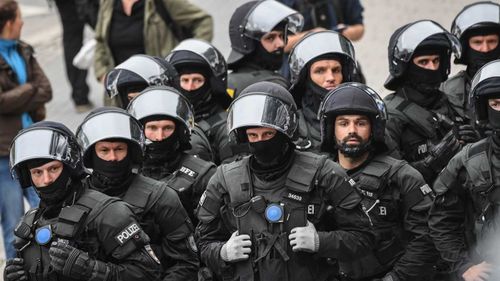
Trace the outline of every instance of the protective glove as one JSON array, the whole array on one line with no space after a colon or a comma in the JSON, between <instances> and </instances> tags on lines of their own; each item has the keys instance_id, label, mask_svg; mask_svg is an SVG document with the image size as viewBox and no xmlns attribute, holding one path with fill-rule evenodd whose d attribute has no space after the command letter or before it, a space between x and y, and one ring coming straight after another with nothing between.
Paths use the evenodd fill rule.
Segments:
<instances>
[{"instance_id":1,"label":"protective glove","mask_svg":"<svg viewBox=\"0 0 500 281\"><path fill-rule=\"evenodd\" d=\"M4 272L4 278L2 278L6 281L21 281L28 280L27 274L24 268L24 260L21 258L13 258L15 259L11 259L7 260L6 265Z\"/></svg>"},{"instance_id":2,"label":"protective glove","mask_svg":"<svg viewBox=\"0 0 500 281\"><path fill-rule=\"evenodd\" d=\"M479 132L476 131L473 126L468 124L463 124L465 125L460 125L456 127L456 137L462 144L465 143L472 143L476 142L481 139L480 138Z\"/></svg>"},{"instance_id":3,"label":"protective glove","mask_svg":"<svg viewBox=\"0 0 500 281\"><path fill-rule=\"evenodd\" d=\"M250 239L250 236L246 234L238 235L238 231L235 231L230 238L223 246L220 253L222 259L227 262L236 262L248 259L251 252L251 247L252 243Z\"/></svg>"},{"instance_id":4,"label":"protective glove","mask_svg":"<svg viewBox=\"0 0 500 281\"><path fill-rule=\"evenodd\" d=\"M424 160L424 165L429 168L430 168L436 173L438 173L460 149L461 146L453 131L451 130L443 137L442 141L435 145L429 144L430 149L429 154Z\"/></svg>"},{"instance_id":5,"label":"protective glove","mask_svg":"<svg viewBox=\"0 0 500 281\"><path fill-rule=\"evenodd\" d=\"M318 251L319 247L319 236L316 230L314 225L308 221L306 227L296 227L291 230L291 234L289 236L290 244L294 252L300 251L313 253Z\"/></svg>"},{"instance_id":6,"label":"protective glove","mask_svg":"<svg viewBox=\"0 0 500 281\"><path fill-rule=\"evenodd\" d=\"M74 279L85 280L106 280L110 271L110 269L106 263L90 258L87 253L67 244L66 242L60 240L56 242L52 242L49 252L50 260L50 264L54 271L66 277L70 277Z\"/></svg>"}]
</instances>

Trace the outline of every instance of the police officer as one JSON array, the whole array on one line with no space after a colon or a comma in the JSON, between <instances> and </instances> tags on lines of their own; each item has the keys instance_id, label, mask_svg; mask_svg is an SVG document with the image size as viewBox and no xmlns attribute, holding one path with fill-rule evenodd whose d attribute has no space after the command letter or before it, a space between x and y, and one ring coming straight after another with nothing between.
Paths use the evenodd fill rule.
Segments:
<instances>
[{"instance_id":1,"label":"police officer","mask_svg":"<svg viewBox=\"0 0 500 281\"><path fill-rule=\"evenodd\" d=\"M473 124L472 119L471 106L468 95L472 78L480 67L490 61L500 58L500 18L498 15L500 12L500 4L489 1L482 1L466 6L456 17L452 24L451 31L460 41L462 48L462 56L455 59L455 63L462 64L467 66L466 70L461 71L449 79L442 85L442 89L446 94L453 107L462 118Z\"/></svg>"},{"instance_id":2,"label":"police officer","mask_svg":"<svg viewBox=\"0 0 500 281\"><path fill-rule=\"evenodd\" d=\"M210 178L215 172L216 165L185 153L191 146L189 142L194 118L192 107L188 100L175 89L167 86L153 86L147 88L132 100L128 107L128 112L142 123L146 140L146 145L144 159L140 171L142 175L164 182L177 192L192 221L197 224L197 220L194 215L194 210Z\"/></svg>"},{"instance_id":3,"label":"police officer","mask_svg":"<svg viewBox=\"0 0 500 281\"><path fill-rule=\"evenodd\" d=\"M433 239L437 248L445 260L452 264L452 269L458 279L467 281L476 280L500 280L500 261L498 253L498 236L500 232L499 210L500 200L498 187L500 183L500 139L498 133L500 129L500 60L496 60L486 64L477 72L472 81L470 93L474 116L478 122L487 123L492 127L493 131L492 135L475 143L465 146L448 164L435 181L434 188L437 195L430 212L429 223Z\"/></svg>"},{"instance_id":4,"label":"police officer","mask_svg":"<svg viewBox=\"0 0 500 281\"><path fill-rule=\"evenodd\" d=\"M222 54L212 45L204 41L195 39L189 39L181 42L165 59L172 64L180 74L180 90L188 99L194 108L194 119L209 141L214 155L213 161L218 164L234 155L228 140L226 124L227 116L226 110L231 100L227 93L227 64ZM201 149L193 146L193 152Z\"/></svg>"},{"instance_id":5,"label":"police officer","mask_svg":"<svg viewBox=\"0 0 500 281\"><path fill-rule=\"evenodd\" d=\"M328 93L321 106L319 113L321 120L321 151L330 154L356 183L355 187L363 196L361 203L362 209L370 220L371 228L376 235L377 246L373 253L366 255L355 261L340 264L341 271L351 280L371 280L376 277L382 280L431 280L433 265L437 258L437 253L430 237L426 217L432 202L432 191L418 172L405 161L386 156L384 152L387 148L385 142L385 124L387 118L385 104L375 91L361 83L345 83Z\"/></svg>"},{"instance_id":6,"label":"police officer","mask_svg":"<svg viewBox=\"0 0 500 281\"><path fill-rule=\"evenodd\" d=\"M299 150L318 151L321 141L319 120L317 116L320 104L323 99L329 91L335 88L341 83L351 81L352 76L355 65L355 53L352 44L348 39L336 32L332 31L319 31L321 32L311 33L300 40L291 51L289 59L292 86L290 91L294 97L296 103L300 109L298 113L299 118L298 131L298 139L294 142Z\"/></svg>"},{"instance_id":7,"label":"police officer","mask_svg":"<svg viewBox=\"0 0 500 281\"><path fill-rule=\"evenodd\" d=\"M396 30L390 39L388 51L389 67L390 74L384 86L388 89L396 91L384 98L387 106L389 117L387 124L388 132L398 146L403 158L419 171L427 182L431 183L437 174L460 148L461 143L474 141L479 138L473 127L457 117L446 97L439 89L439 85L447 78L450 68L450 56L453 51L459 56L460 46L457 39L435 22L428 20L420 20L406 25Z\"/></svg>"},{"instance_id":8,"label":"police officer","mask_svg":"<svg viewBox=\"0 0 500 281\"><path fill-rule=\"evenodd\" d=\"M196 246L192 234L192 224L175 191L162 183L135 173L133 169L141 164L143 155L144 137L140 123L124 110L112 107L102 107L91 112L84 120L77 130L76 134L83 151L83 163L85 167L92 169L92 173L85 181L92 188L108 195L118 197L131 205L133 210L146 233L149 235L154 252L158 255L158 261L162 266L162 280L193 280L197 275L199 263Z\"/></svg>"},{"instance_id":9,"label":"police officer","mask_svg":"<svg viewBox=\"0 0 500 281\"><path fill-rule=\"evenodd\" d=\"M200 200L197 214L200 221L196 231L202 260L224 280L331 280L337 273L334 259L348 260L370 251L373 242L371 234L358 231L360 225L369 226L367 217L357 208L360 197L349 184L345 174L338 165L322 156L295 150L291 138L297 126L296 106L290 93L282 87L272 82L259 82L246 88L232 104L229 110L228 125L231 136L241 143L247 143L252 155L228 164L220 165ZM334 231L324 228L326 208L339 210L338 224L344 226L346 230Z\"/></svg>"},{"instance_id":10,"label":"police officer","mask_svg":"<svg viewBox=\"0 0 500 281\"><path fill-rule=\"evenodd\" d=\"M289 88L289 81L275 71L281 68L283 61L284 48L287 42L288 32L294 33L301 31L303 24L303 17L296 11L276 1L268 0L263 1L250 1L237 8L230 19L229 28L229 35L232 49L227 61L229 68L233 71L229 74L228 87L229 94L235 97L244 89L249 85L261 81L269 81L277 83L285 88Z\"/></svg>"},{"instance_id":11,"label":"police officer","mask_svg":"<svg viewBox=\"0 0 500 281\"><path fill-rule=\"evenodd\" d=\"M140 93L141 91L150 86L161 85L174 87L175 89L180 90L180 80L178 72L172 65L162 58L145 55L134 55L122 63L106 74L104 83L108 95L115 106L126 109L131 99ZM214 153L206 136L199 126L194 126L191 142L193 148L189 153L198 156L207 161L212 161L214 157Z\"/></svg>"},{"instance_id":12,"label":"police officer","mask_svg":"<svg viewBox=\"0 0 500 281\"><path fill-rule=\"evenodd\" d=\"M40 207L27 212L15 229L16 243L18 257L7 261L4 276L5 281L24 280L38 281L45 280L156 280L159 266L155 261L155 256L151 249L148 236L142 230L128 206L117 199L87 188L81 181L84 171L81 161L81 151L74 136L69 129L59 123L44 121L31 126L19 133L13 141L10 152L11 166L12 171L24 188L31 186L35 187L41 199Z\"/></svg>"}]
</instances>

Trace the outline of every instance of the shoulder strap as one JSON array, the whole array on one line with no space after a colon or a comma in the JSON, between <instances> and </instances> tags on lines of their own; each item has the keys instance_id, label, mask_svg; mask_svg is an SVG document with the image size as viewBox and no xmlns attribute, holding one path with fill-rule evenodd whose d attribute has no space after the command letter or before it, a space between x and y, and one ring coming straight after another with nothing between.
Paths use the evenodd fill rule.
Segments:
<instances>
[{"instance_id":1,"label":"shoulder strap","mask_svg":"<svg viewBox=\"0 0 500 281\"><path fill-rule=\"evenodd\" d=\"M148 212L149 210L159 198L158 194L159 194L162 187L163 183L147 177L140 175L135 175L135 177L127 191L122 200L128 203L141 210L140 213L143 214Z\"/></svg>"},{"instance_id":2,"label":"shoulder strap","mask_svg":"<svg viewBox=\"0 0 500 281\"><path fill-rule=\"evenodd\" d=\"M200 128L209 135L210 135L209 131L210 133L211 128L215 127L219 125L227 120L227 114L225 111L221 111L216 114L214 114L208 118L204 119L197 123Z\"/></svg>"},{"instance_id":3,"label":"shoulder strap","mask_svg":"<svg viewBox=\"0 0 500 281\"><path fill-rule=\"evenodd\" d=\"M214 166L214 164L195 157L191 155L185 155L181 161L180 168L176 171L174 175L167 183L168 185L179 193L191 188L210 168Z\"/></svg>"},{"instance_id":4,"label":"shoulder strap","mask_svg":"<svg viewBox=\"0 0 500 281\"><path fill-rule=\"evenodd\" d=\"M394 94L392 100L394 104L394 108L402 114L407 120L411 124L419 131L426 136L431 139L436 138L435 125L436 121L434 115L429 111L421 107L415 103L408 100L402 98Z\"/></svg>"},{"instance_id":5,"label":"shoulder strap","mask_svg":"<svg viewBox=\"0 0 500 281\"><path fill-rule=\"evenodd\" d=\"M161 0L154 0L156 10L170 30L171 30L176 38L180 41L187 38L186 36L175 22Z\"/></svg>"},{"instance_id":6,"label":"shoulder strap","mask_svg":"<svg viewBox=\"0 0 500 281\"><path fill-rule=\"evenodd\" d=\"M318 170L322 167L327 158L327 155L319 155L311 153L297 152L294 159L294 162L288 174L285 182L285 186L289 189L298 192L309 192L313 189L316 184L315 181Z\"/></svg>"},{"instance_id":7,"label":"shoulder strap","mask_svg":"<svg viewBox=\"0 0 500 281\"><path fill-rule=\"evenodd\" d=\"M464 161L464 165L472 183L476 187L482 188L483 187L490 187L493 185L493 181L491 173L490 161L488 156L489 148L490 150L489 137L471 145L467 152L466 160Z\"/></svg>"},{"instance_id":8,"label":"shoulder strap","mask_svg":"<svg viewBox=\"0 0 500 281\"><path fill-rule=\"evenodd\" d=\"M397 161L392 162L388 159L396 160L391 158L383 156L378 156L373 159L370 162L362 171L357 183L360 188L365 191L372 192L381 191L388 183L389 176L391 175L391 170L393 166Z\"/></svg>"},{"instance_id":9,"label":"shoulder strap","mask_svg":"<svg viewBox=\"0 0 500 281\"><path fill-rule=\"evenodd\" d=\"M15 228L14 233L17 237L24 239L28 239L31 233L35 219L39 210L40 209L36 208L30 210L24 215L22 219Z\"/></svg>"},{"instance_id":10,"label":"shoulder strap","mask_svg":"<svg viewBox=\"0 0 500 281\"><path fill-rule=\"evenodd\" d=\"M227 192L229 193L230 201L236 205L241 203L248 202L251 198L251 188L250 176L248 172L249 157L244 157L243 159L227 164L221 166L226 184L224 185L228 188Z\"/></svg>"}]
</instances>

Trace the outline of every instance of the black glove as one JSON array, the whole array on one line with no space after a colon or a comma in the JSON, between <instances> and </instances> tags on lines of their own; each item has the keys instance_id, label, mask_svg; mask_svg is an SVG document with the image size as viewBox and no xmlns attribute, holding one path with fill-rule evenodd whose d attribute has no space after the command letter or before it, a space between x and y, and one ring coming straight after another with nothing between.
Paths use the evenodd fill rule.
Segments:
<instances>
[{"instance_id":1,"label":"black glove","mask_svg":"<svg viewBox=\"0 0 500 281\"><path fill-rule=\"evenodd\" d=\"M443 137L442 141L435 145L429 144L430 149L429 154L424 160L424 165L429 168L435 173L440 172L454 155L462 148L452 129Z\"/></svg>"},{"instance_id":2,"label":"black glove","mask_svg":"<svg viewBox=\"0 0 500 281\"><path fill-rule=\"evenodd\" d=\"M460 141L464 143L472 143L476 142L480 140L480 136L478 131L475 130L473 126L468 124L463 124L465 125L460 125L456 127L456 138Z\"/></svg>"},{"instance_id":3,"label":"black glove","mask_svg":"<svg viewBox=\"0 0 500 281\"><path fill-rule=\"evenodd\" d=\"M49 252L50 258L50 264L54 271L66 277L70 277L74 279L85 280L106 280L110 272L110 269L106 263L90 258L87 253L84 252L67 244L66 242L60 240L56 242L52 242Z\"/></svg>"},{"instance_id":4,"label":"black glove","mask_svg":"<svg viewBox=\"0 0 500 281\"><path fill-rule=\"evenodd\" d=\"M11 259L7 260L6 265L4 272L4 280L7 281L21 281L28 280L27 274L24 268L24 260L21 258L13 258L15 259Z\"/></svg>"}]
</instances>

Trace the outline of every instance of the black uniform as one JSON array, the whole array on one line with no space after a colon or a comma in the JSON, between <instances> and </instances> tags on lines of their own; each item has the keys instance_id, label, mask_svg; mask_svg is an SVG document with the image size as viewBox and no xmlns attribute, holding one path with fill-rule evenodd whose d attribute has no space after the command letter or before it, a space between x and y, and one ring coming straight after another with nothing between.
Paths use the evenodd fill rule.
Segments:
<instances>
[{"instance_id":1,"label":"black uniform","mask_svg":"<svg viewBox=\"0 0 500 281\"><path fill-rule=\"evenodd\" d=\"M371 235L358 230L369 225L368 219L362 212L359 204L361 197L346 181L344 173L339 166L325 157L303 152L293 152L287 167L281 171L281 175L273 180L265 180L251 170L251 157L220 166L210 181L205 193L200 201L198 215L200 222L196 233L200 249L201 259L215 272L225 278L234 278L239 276L241 280L299 280L329 280L338 273L335 264L336 259L347 261L358 258L370 250L373 241ZM317 226L319 238L319 251L314 254L292 252L288 240L289 231L294 227L306 225L307 219ZM221 248L235 230L242 234L252 234L252 253L249 260L231 264L224 262L220 256ZM284 204L285 213L291 215L286 222L279 224L269 224L257 208L252 206L250 200L260 194L267 202L280 202ZM329 206L335 209L330 217L333 221L326 221L325 213ZM336 230L329 228L333 225L337 226Z\"/></svg>"},{"instance_id":2,"label":"black uniform","mask_svg":"<svg viewBox=\"0 0 500 281\"><path fill-rule=\"evenodd\" d=\"M174 190L157 181L136 174L132 174L130 179L126 180L129 184L128 189L125 185L119 194L110 194L110 195L119 197L132 206L132 209L137 216L141 226L151 239L151 244L160 261L163 268L162 276L162 280L192 280L197 274L199 263L197 255L197 250L192 233L192 225L187 214ZM92 188L106 192L109 186L103 185L97 181L91 178L86 181Z\"/></svg>"},{"instance_id":3,"label":"black uniform","mask_svg":"<svg viewBox=\"0 0 500 281\"><path fill-rule=\"evenodd\" d=\"M72 191L62 204L54 205L47 205L42 202L39 208L28 211L15 230L16 239L15 246L18 251L19 257L23 258L25 263L24 267L29 276L29 280L79 280L75 276L58 272L51 270L49 253L50 241L42 245L36 242L37 232L45 228L51 229L53 233L51 241L66 239L69 245L87 253L89 257L107 265L109 270L101 268L101 271L95 272L94 280L156 280L159 275L159 266L149 245L149 238L143 231L129 207L121 201L84 187L78 182L74 182L71 187Z\"/></svg>"},{"instance_id":4,"label":"black uniform","mask_svg":"<svg viewBox=\"0 0 500 281\"><path fill-rule=\"evenodd\" d=\"M170 161L160 165L154 163L150 163L146 160L141 169L141 173L145 176L167 183L165 184L177 192L182 203L193 223L197 224L198 221L194 214L194 211L198 203L200 198L213 174L215 173L216 167L213 163L205 161L201 159L185 153L180 153Z\"/></svg>"},{"instance_id":5,"label":"black uniform","mask_svg":"<svg viewBox=\"0 0 500 281\"><path fill-rule=\"evenodd\" d=\"M371 228L376 236L376 249L372 254L366 255L358 260L341 264L341 269L351 278L358 280L364 280L369 277L382 277L388 273L395 276L400 280L431 280L433 273L432 268L438 256L428 232L427 219L427 214L432 202L433 196L432 190L425 182L421 175L405 161L395 159L388 156L379 155L370 158L360 167L347 171L348 175L356 181L358 190L363 194L362 207L366 214L370 218Z\"/></svg>"}]
</instances>

